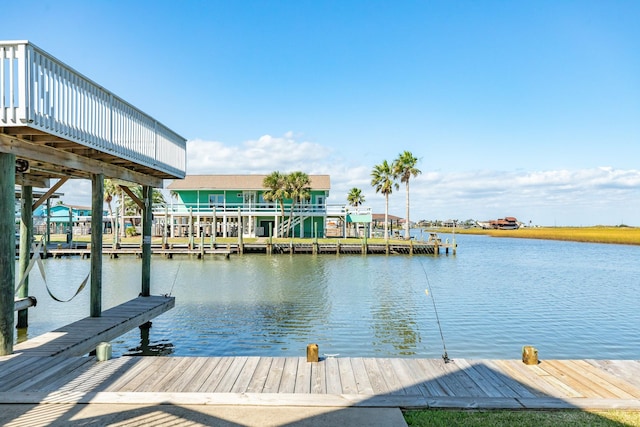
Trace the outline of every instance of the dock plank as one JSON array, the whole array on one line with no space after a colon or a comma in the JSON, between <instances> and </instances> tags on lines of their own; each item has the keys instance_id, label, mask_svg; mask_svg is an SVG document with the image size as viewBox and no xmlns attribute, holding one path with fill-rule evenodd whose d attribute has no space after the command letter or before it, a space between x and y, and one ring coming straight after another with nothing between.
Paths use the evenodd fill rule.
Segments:
<instances>
[{"instance_id":1,"label":"dock plank","mask_svg":"<svg viewBox=\"0 0 640 427\"><path fill-rule=\"evenodd\" d=\"M311 363L307 361L305 357L299 357L298 359L296 375L296 380L294 392L300 394L304 394L311 393Z\"/></svg>"},{"instance_id":2,"label":"dock plank","mask_svg":"<svg viewBox=\"0 0 640 427\"><path fill-rule=\"evenodd\" d=\"M221 381L233 361L233 357L222 357L217 363L215 367L204 380L197 391L213 393L216 388Z\"/></svg>"},{"instance_id":3,"label":"dock plank","mask_svg":"<svg viewBox=\"0 0 640 427\"><path fill-rule=\"evenodd\" d=\"M226 371L221 380L215 388L214 392L225 393L231 392L232 388L236 382L248 358L249 357L243 356L238 357L233 358L228 370Z\"/></svg>"},{"instance_id":4,"label":"dock plank","mask_svg":"<svg viewBox=\"0 0 640 427\"><path fill-rule=\"evenodd\" d=\"M335 357L329 357L324 360L325 367L326 385L326 392L329 394L342 394L342 385L338 361Z\"/></svg>"},{"instance_id":5,"label":"dock plank","mask_svg":"<svg viewBox=\"0 0 640 427\"><path fill-rule=\"evenodd\" d=\"M311 362L311 393L326 394L326 385L325 366L324 362L320 361L321 362Z\"/></svg>"},{"instance_id":6,"label":"dock plank","mask_svg":"<svg viewBox=\"0 0 640 427\"><path fill-rule=\"evenodd\" d=\"M408 359L406 362L412 373L417 380L419 389L424 396L445 396L447 395L435 379L436 379L436 375L432 371L430 367L428 367L423 359Z\"/></svg>"},{"instance_id":7,"label":"dock plank","mask_svg":"<svg viewBox=\"0 0 640 427\"><path fill-rule=\"evenodd\" d=\"M271 368L272 358L268 357L260 357L260 358L255 368L251 379L247 387L247 393L261 393L263 392L270 368Z\"/></svg>"},{"instance_id":8,"label":"dock plank","mask_svg":"<svg viewBox=\"0 0 640 427\"><path fill-rule=\"evenodd\" d=\"M515 380L501 371L499 367L490 360L474 360L469 362L469 365L482 376L487 378L498 391L502 395L505 397L516 397L533 398L539 395L539 392L525 384Z\"/></svg>"},{"instance_id":9,"label":"dock plank","mask_svg":"<svg viewBox=\"0 0 640 427\"><path fill-rule=\"evenodd\" d=\"M373 395L374 393L373 387L370 381L363 358L359 357L350 359L354 377L356 381L357 390L359 394Z\"/></svg>"},{"instance_id":10,"label":"dock plank","mask_svg":"<svg viewBox=\"0 0 640 427\"><path fill-rule=\"evenodd\" d=\"M176 392L184 392L188 386L194 382L201 375L201 371L206 363L208 363L208 358L204 357L189 357L191 363L182 371L180 376L176 379L172 385L172 389Z\"/></svg>"},{"instance_id":11,"label":"dock plank","mask_svg":"<svg viewBox=\"0 0 640 427\"><path fill-rule=\"evenodd\" d=\"M253 357L248 357L235 383L231 389L231 393L242 393L246 392L248 388L260 358L256 356L251 356Z\"/></svg>"},{"instance_id":12,"label":"dock plank","mask_svg":"<svg viewBox=\"0 0 640 427\"><path fill-rule=\"evenodd\" d=\"M284 358L273 358L264 386L263 393L277 393L279 389L283 373L284 366L286 359Z\"/></svg>"},{"instance_id":13,"label":"dock plank","mask_svg":"<svg viewBox=\"0 0 640 427\"><path fill-rule=\"evenodd\" d=\"M390 391L387 386L382 373L378 364L377 363L375 358L363 358L364 367L366 371L374 394L388 394Z\"/></svg>"},{"instance_id":14,"label":"dock plank","mask_svg":"<svg viewBox=\"0 0 640 427\"><path fill-rule=\"evenodd\" d=\"M354 373L354 370L351 363L350 358L337 358L339 373L341 381L342 389L341 394L357 394L358 390L357 383Z\"/></svg>"},{"instance_id":15,"label":"dock plank","mask_svg":"<svg viewBox=\"0 0 640 427\"><path fill-rule=\"evenodd\" d=\"M282 376L278 391L280 393L294 393L295 391L297 373L298 363L298 358L292 357L287 357L284 364Z\"/></svg>"}]
</instances>

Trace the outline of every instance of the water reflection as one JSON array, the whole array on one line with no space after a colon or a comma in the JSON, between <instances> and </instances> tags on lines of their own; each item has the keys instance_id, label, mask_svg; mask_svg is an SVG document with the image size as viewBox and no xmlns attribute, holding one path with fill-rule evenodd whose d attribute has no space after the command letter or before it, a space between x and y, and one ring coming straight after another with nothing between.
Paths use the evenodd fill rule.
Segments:
<instances>
[{"instance_id":1,"label":"water reflection","mask_svg":"<svg viewBox=\"0 0 640 427\"><path fill-rule=\"evenodd\" d=\"M127 356L167 356L172 354L174 350L174 345L166 340L155 341L152 345L150 338L150 331L152 326L152 322L147 322L139 327L140 339L140 345L134 348L131 348L123 354Z\"/></svg>"},{"instance_id":2,"label":"water reflection","mask_svg":"<svg viewBox=\"0 0 640 427\"><path fill-rule=\"evenodd\" d=\"M377 298L372 308L373 328L377 344L390 345L395 349L398 355L412 356L416 354L417 346L421 341L416 318L416 313L418 309L415 304L414 288L412 284L413 278L411 272L405 269L412 267L405 262L397 267L398 271L392 270L395 274L391 277L387 274L379 274L374 285Z\"/></svg>"}]
</instances>

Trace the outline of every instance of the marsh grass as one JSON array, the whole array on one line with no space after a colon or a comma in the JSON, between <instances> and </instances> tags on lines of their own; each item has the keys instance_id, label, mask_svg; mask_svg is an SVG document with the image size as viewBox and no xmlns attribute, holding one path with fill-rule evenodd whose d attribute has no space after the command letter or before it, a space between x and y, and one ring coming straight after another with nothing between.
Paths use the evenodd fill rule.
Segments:
<instances>
[{"instance_id":1,"label":"marsh grass","mask_svg":"<svg viewBox=\"0 0 640 427\"><path fill-rule=\"evenodd\" d=\"M482 234L497 237L527 238L536 239L557 240L583 242L640 245L640 228L630 227L611 227L599 226L597 227L547 227L525 228L514 230L492 230L470 229L457 229L455 233L464 234Z\"/></svg>"},{"instance_id":2,"label":"marsh grass","mask_svg":"<svg viewBox=\"0 0 640 427\"><path fill-rule=\"evenodd\" d=\"M509 426L530 427L547 427L582 426L607 427L640 426L640 412L615 410L609 411L590 411L572 410L550 411L510 411L506 410L486 411L439 410L410 410L403 413L408 426L417 427L438 426L493 427L505 427Z\"/></svg>"}]
</instances>

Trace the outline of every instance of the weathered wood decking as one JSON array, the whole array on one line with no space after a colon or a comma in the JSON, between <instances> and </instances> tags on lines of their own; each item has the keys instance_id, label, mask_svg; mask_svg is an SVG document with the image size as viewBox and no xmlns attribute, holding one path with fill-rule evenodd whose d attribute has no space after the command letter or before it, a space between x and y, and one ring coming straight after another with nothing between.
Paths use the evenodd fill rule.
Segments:
<instances>
[{"instance_id":1,"label":"weathered wood decking","mask_svg":"<svg viewBox=\"0 0 640 427\"><path fill-rule=\"evenodd\" d=\"M575 408L588 409L640 409L640 361L588 360L549 360L529 367L518 360L479 360L457 359L448 364L436 359L329 358L317 363L308 363L305 358L259 357L122 357L99 363L92 357L36 357L24 355L15 355L0 361L0 403L69 403L208 404L223 405L409 407L541 409Z\"/></svg>"},{"instance_id":2,"label":"weathered wood decking","mask_svg":"<svg viewBox=\"0 0 640 427\"><path fill-rule=\"evenodd\" d=\"M155 296L139 297L112 308L103 312L101 317L88 317L21 343L14 346L14 355L8 356L0 356L0 362L6 358L13 358L17 355L28 356L81 356L93 351L100 342L112 340L174 307L175 303L175 297Z\"/></svg>"}]
</instances>

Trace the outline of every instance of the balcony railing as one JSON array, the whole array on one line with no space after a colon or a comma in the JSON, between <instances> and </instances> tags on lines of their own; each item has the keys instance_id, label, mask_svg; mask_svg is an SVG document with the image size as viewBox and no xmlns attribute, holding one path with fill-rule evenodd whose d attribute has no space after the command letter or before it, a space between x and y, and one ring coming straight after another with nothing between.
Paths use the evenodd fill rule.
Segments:
<instances>
[{"instance_id":1,"label":"balcony railing","mask_svg":"<svg viewBox=\"0 0 640 427\"><path fill-rule=\"evenodd\" d=\"M239 211L242 216L281 216L281 209L279 204L271 203L225 203L213 206L208 204L188 203L169 203L165 205L156 204L153 208L154 215L164 215L164 213L185 215L190 213L194 215L214 215L212 214L230 216L237 215ZM294 208L294 215L311 216L344 216L348 213L371 214L371 208L367 207L362 207L354 208L343 205L321 204L296 204ZM291 211L291 203L285 203L284 208L285 216L289 215Z\"/></svg>"},{"instance_id":2,"label":"balcony railing","mask_svg":"<svg viewBox=\"0 0 640 427\"><path fill-rule=\"evenodd\" d=\"M24 126L40 130L59 137L160 171L177 178L184 178L186 169L186 140L159 122L27 41L0 41L0 127L13 127Z\"/></svg>"}]
</instances>

